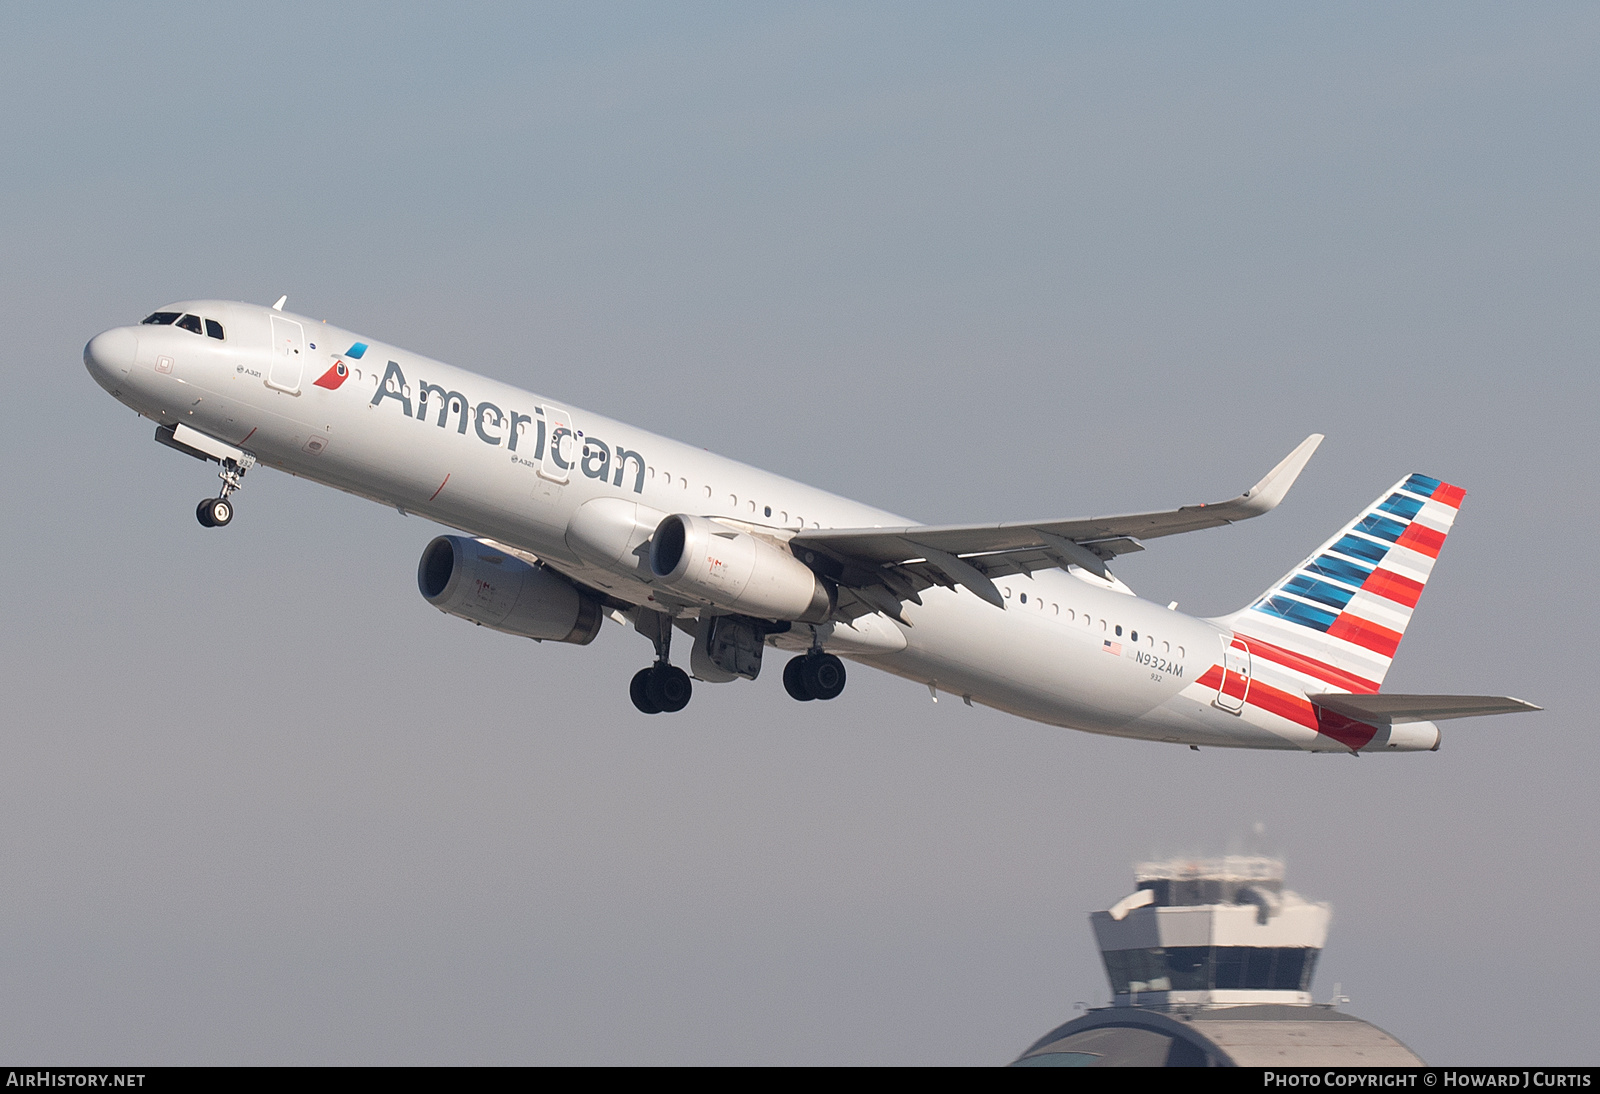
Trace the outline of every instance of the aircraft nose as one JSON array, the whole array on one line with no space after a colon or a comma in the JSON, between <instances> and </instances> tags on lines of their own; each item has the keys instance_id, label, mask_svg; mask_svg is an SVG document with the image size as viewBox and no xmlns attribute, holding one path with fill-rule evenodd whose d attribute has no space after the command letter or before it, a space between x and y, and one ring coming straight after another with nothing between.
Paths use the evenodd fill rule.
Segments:
<instances>
[{"instance_id":1,"label":"aircraft nose","mask_svg":"<svg viewBox=\"0 0 1600 1094\"><path fill-rule=\"evenodd\" d=\"M86 368L102 385L112 384L126 375L134 363L137 349L137 338L133 331L124 326L105 331L97 335L86 344L83 357Z\"/></svg>"}]
</instances>

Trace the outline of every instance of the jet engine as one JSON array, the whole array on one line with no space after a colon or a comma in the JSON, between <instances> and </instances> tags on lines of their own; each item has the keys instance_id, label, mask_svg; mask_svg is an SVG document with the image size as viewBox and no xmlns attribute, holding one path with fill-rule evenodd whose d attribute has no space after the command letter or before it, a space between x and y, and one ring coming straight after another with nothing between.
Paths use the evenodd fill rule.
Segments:
<instances>
[{"instance_id":1,"label":"jet engine","mask_svg":"<svg viewBox=\"0 0 1600 1094\"><path fill-rule=\"evenodd\" d=\"M808 622L826 621L834 605L831 591L815 573L785 549L769 541L699 516L676 514L662 520L651 539L650 568L660 585L672 592L727 611L756 618Z\"/></svg>"},{"instance_id":2,"label":"jet engine","mask_svg":"<svg viewBox=\"0 0 1600 1094\"><path fill-rule=\"evenodd\" d=\"M581 591L565 578L544 566L531 564L479 540L456 536L438 536L423 552L418 569L418 587L425 599L443 612L501 631L535 639L587 644L599 633L602 618L600 601Z\"/></svg>"}]
</instances>

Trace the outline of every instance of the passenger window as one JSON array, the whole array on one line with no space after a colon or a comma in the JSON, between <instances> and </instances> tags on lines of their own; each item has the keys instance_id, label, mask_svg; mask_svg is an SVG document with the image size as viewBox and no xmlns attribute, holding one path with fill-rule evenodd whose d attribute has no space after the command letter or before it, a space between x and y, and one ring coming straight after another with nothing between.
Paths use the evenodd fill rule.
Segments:
<instances>
[{"instance_id":1,"label":"passenger window","mask_svg":"<svg viewBox=\"0 0 1600 1094\"><path fill-rule=\"evenodd\" d=\"M1138 631L1132 631L1130 637L1132 642L1138 642ZM1120 627L1118 632L1120 635Z\"/></svg>"},{"instance_id":2,"label":"passenger window","mask_svg":"<svg viewBox=\"0 0 1600 1094\"><path fill-rule=\"evenodd\" d=\"M179 317L180 313L168 312L157 312L152 314L143 320L141 325L172 325Z\"/></svg>"},{"instance_id":3,"label":"passenger window","mask_svg":"<svg viewBox=\"0 0 1600 1094\"><path fill-rule=\"evenodd\" d=\"M219 340L225 340L224 331L222 325L216 321L211 319L205 319L205 328L207 336Z\"/></svg>"},{"instance_id":4,"label":"passenger window","mask_svg":"<svg viewBox=\"0 0 1600 1094\"><path fill-rule=\"evenodd\" d=\"M1163 652L1171 653L1171 647L1170 642L1163 641Z\"/></svg>"},{"instance_id":5,"label":"passenger window","mask_svg":"<svg viewBox=\"0 0 1600 1094\"><path fill-rule=\"evenodd\" d=\"M1185 651L1184 646L1180 645L1177 647L1177 651L1179 658L1183 658L1185 655Z\"/></svg>"},{"instance_id":6,"label":"passenger window","mask_svg":"<svg viewBox=\"0 0 1600 1094\"><path fill-rule=\"evenodd\" d=\"M1019 598L1020 604L1027 604L1028 598L1026 593L1021 593Z\"/></svg>"},{"instance_id":7,"label":"passenger window","mask_svg":"<svg viewBox=\"0 0 1600 1094\"><path fill-rule=\"evenodd\" d=\"M185 314L174 324L179 328L187 330L198 335L203 333L200 319L193 315Z\"/></svg>"},{"instance_id":8,"label":"passenger window","mask_svg":"<svg viewBox=\"0 0 1600 1094\"><path fill-rule=\"evenodd\" d=\"M1116 636L1120 637L1123 633L1123 629L1121 625L1117 625L1114 632Z\"/></svg>"},{"instance_id":9,"label":"passenger window","mask_svg":"<svg viewBox=\"0 0 1600 1094\"><path fill-rule=\"evenodd\" d=\"M764 514L766 518L771 518L772 514L772 508L769 506L764 506Z\"/></svg>"}]
</instances>

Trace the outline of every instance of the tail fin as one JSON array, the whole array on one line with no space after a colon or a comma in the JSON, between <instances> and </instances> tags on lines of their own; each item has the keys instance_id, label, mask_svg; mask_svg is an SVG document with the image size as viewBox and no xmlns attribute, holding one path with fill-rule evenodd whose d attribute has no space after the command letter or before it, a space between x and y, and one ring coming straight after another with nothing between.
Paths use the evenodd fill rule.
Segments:
<instances>
[{"instance_id":1,"label":"tail fin","mask_svg":"<svg viewBox=\"0 0 1600 1094\"><path fill-rule=\"evenodd\" d=\"M1252 604L1222 620L1248 642L1252 654L1274 662L1304 678L1308 692L1375 693L1379 689L1465 494L1460 488L1414 473L1394 486Z\"/></svg>"}]
</instances>

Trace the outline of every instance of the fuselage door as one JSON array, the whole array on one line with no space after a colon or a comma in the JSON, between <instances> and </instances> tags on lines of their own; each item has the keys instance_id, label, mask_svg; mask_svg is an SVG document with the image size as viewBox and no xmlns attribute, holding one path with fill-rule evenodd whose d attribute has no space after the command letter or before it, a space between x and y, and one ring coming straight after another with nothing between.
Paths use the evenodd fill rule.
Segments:
<instances>
[{"instance_id":1,"label":"fuselage door","mask_svg":"<svg viewBox=\"0 0 1600 1094\"><path fill-rule=\"evenodd\" d=\"M1234 636L1230 641L1224 638L1224 658L1222 678L1215 701L1217 706L1232 713L1240 713L1244 707L1251 681L1251 662L1248 648L1244 640Z\"/></svg>"},{"instance_id":2,"label":"fuselage door","mask_svg":"<svg viewBox=\"0 0 1600 1094\"><path fill-rule=\"evenodd\" d=\"M564 483L568 481L570 470L581 457L581 438L574 433L569 412L545 403L541 408L547 431L548 440L537 470L539 476L553 482Z\"/></svg>"},{"instance_id":3,"label":"fuselage door","mask_svg":"<svg viewBox=\"0 0 1600 1094\"><path fill-rule=\"evenodd\" d=\"M306 358L305 338L302 326L298 322L273 314L270 318L273 346L272 357L265 383L269 387L286 393L298 395Z\"/></svg>"}]
</instances>

